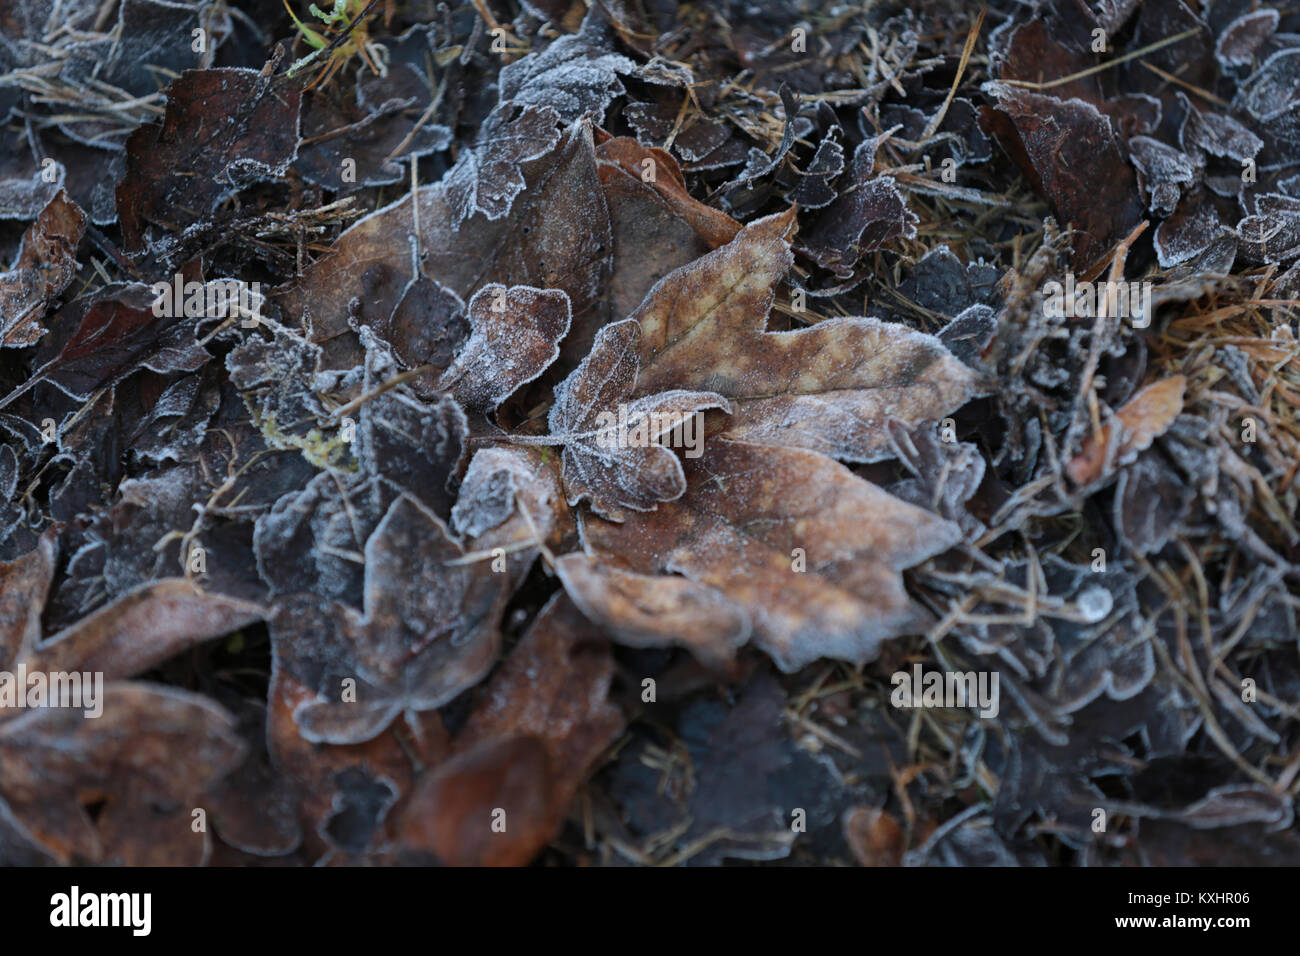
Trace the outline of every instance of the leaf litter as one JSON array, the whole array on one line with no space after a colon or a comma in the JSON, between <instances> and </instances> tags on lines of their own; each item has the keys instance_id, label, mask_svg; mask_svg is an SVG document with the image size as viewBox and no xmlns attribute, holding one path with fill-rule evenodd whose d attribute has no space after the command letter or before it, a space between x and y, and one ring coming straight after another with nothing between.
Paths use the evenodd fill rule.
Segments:
<instances>
[{"instance_id":1,"label":"leaf litter","mask_svg":"<svg viewBox=\"0 0 1300 956\"><path fill-rule=\"evenodd\" d=\"M1300 15L1280 4L994 2L982 13L945 4L507 3L343 5L348 37L303 4L126 1L28 5L0 15L0 244L0 855L3 864L646 865L1182 865L1299 862L1300 724L1300 425ZM17 673L99 675L102 716L9 701ZM994 700L930 698L927 676L998 677ZM192 807L208 808L211 829L191 829Z\"/></svg>"}]
</instances>

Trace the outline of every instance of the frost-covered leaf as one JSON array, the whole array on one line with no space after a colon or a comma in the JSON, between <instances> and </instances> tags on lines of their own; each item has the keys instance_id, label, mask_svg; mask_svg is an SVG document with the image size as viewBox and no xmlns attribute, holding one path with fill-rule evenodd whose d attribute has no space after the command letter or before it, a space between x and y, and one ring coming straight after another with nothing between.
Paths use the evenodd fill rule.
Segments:
<instances>
[{"instance_id":1,"label":"frost-covered leaf","mask_svg":"<svg viewBox=\"0 0 1300 956\"><path fill-rule=\"evenodd\" d=\"M220 201L255 181L283 177L298 150L301 90L298 85L248 69L225 68L186 71L168 88L167 113L161 123L141 126L127 139L127 174L117 188L117 208L128 250L142 248L146 222L179 231L209 215Z\"/></svg>"},{"instance_id":2,"label":"frost-covered leaf","mask_svg":"<svg viewBox=\"0 0 1300 956\"><path fill-rule=\"evenodd\" d=\"M524 168L527 189L517 197L510 215L494 221L478 216L459 224L443 183L418 190L420 237L423 273L465 301L488 282L563 290L570 298L575 324L596 302L608 268L612 244L606 207L599 187L590 127L579 123L568 130L558 147ZM413 277L411 266L412 208L409 194L359 221L342 234L328 253L305 270L301 279L281 294L280 305L290 317L310 316L318 340L333 339L351 328L351 308L362 310L367 325L389 322ZM418 332L413 315L409 336Z\"/></svg>"},{"instance_id":3,"label":"frost-covered leaf","mask_svg":"<svg viewBox=\"0 0 1300 956\"><path fill-rule=\"evenodd\" d=\"M593 8L584 19L579 33L556 40L541 53L533 53L502 68L499 77L501 104L553 108L563 123L571 123L588 113L594 113L598 122L611 101L626 92L618 77L632 72L636 66L630 59L613 51L610 33L605 17L599 8Z\"/></svg>"},{"instance_id":4,"label":"frost-covered leaf","mask_svg":"<svg viewBox=\"0 0 1300 956\"><path fill-rule=\"evenodd\" d=\"M208 835L190 830L190 809L196 797L239 763L244 751L229 714L204 697L176 689L126 683L106 683L102 689L102 716L88 721L79 709L35 709L0 724L0 794L32 840L61 863L201 865L209 852ZM102 813L93 820L84 803L88 795L106 802Z\"/></svg>"},{"instance_id":5,"label":"frost-covered leaf","mask_svg":"<svg viewBox=\"0 0 1300 956\"><path fill-rule=\"evenodd\" d=\"M1236 231L1242 253L1253 261L1268 263L1287 263L1300 256L1300 199L1273 193L1256 197L1253 214L1244 218L1238 223Z\"/></svg>"},{"instance_id":6,"label":"frost-covered leaf","mask_svg":"<svg viewBox=\"0 0 1300 956\"><path fill-rule=\"evenodd\" d=\"M492 112L483 123L473 144L462 153L455 166L443 180L447 200L453 212L453 226L479 212L490 220L499 220L508 213L516 196L524 190L526 183L520 168L523 163L539 158L552 150L559 141L558 114L553 108L533 105L518 110L515 103L504 103Z\"/></svg>"},{"instance_id":7,"label":"frost-covered leaf","mask_svg":"<svg viewBox=\"0 0 1300 956\"><path fill-rule=\"evenodd\" d=\"M990 84L985 88L997 101L997 109L1007 120L994 129L1033 186L1051 202L1061 222L1080 229L1074 262L1078 266L1088 266L1132 231L1142 216L1133 170L1125 160L1120 140L1109 118L1090 103L1076 98L1064 100L1001 84Z\"/></svg>"},{"instance_id":8,"label":"frost-covered leaf","mask_svg":"<svg viewBox=\"0 0 1300 956\"><path fill-rule=\"evenodd\" d=\"M683 646L708 666L721 670L733 659L736 649L748 640L752 627L748 611L715 589L676 575L651 575L622 570L609 561L596 560L580 552L558 558L555 569L569 596L588 618L603 627L617 642L636 647Z\"/></svg>"},{"instance_id":9,"label":"frost-covered leaf","mask_svg":"<svg viewBox=\"0 0 1300 956\"><path fill-rule=\"evenodd\" d=\"M789 447L804 447L852 461L873 461L889 456L885 421L891 417L913 424L942 417L978 392L977 374L957 360L935 338L871 318L834 318L791 332L766 332L766 321L778 283L793 262L787 236L795 219L792 211L750 223L731 243L674 272L655 286L632 317L641 325L639 396L673 387L714 391L725 397L735 410L725 433L738 440Z\"/></svg>"},{"instance_id":10,"label":"frost-covered leaf","mask_svg":"<svg viewBox=\"0 0 1300 956\"><path fill-rule=\"evenodd\" d=\"M47 331L39 324L45 309L71 282L77 271L76 250L85 228L86 218L81 209L61 189L41 211L37 219L24 234L18 257L8 272L0 275L0 347L19 347L35 344Z\"/></svg>"},{"instance_id":11,"label":"frost-covered leaf","mask_svg":"<svg viewBox=\"0 0 1300 956\"><path fill-rule=\"evenodd\" d=\"M1197 170L1191 159L1180 151L1150 137L1140 136L1131 139L1128 144L1132 160L1140 175L1139 181L1152 211L1167 216L1174 211L1182 191L1196 182Z\"/></svg>"},{"instance_id":12,"label":"frost-covered leaf","mask_svg":"<svg viewBox=\"0 0 1300 956\"><path fill-rule=\"evenodd\" d=\"M658 503L679 497L686 488L679 458L659 441L707 409L732 410L725 398L712 392L672 389L631 400L638 383L638 348L641 343L641 325L633 318L603 327L597 335L591 352L573 373L555 389L555 401L547 418L551 436L548 442L563 445L563 478L570 506L586 498L597 513L617 522L629 511L648 511ZM697 422L693 433L702 442L703 434Z\"/></svg>"},{"instance_id":13,"label":"frost-covered leaf","mask_svg":"<svg viewBox=\"0 0 1300 956\"><path fill-rule=\"evenodd\" d=\"M818 263L843 278L850 276L860 257L895 239L915 237L917 220L891 176L873 174L877 139L868 139L858 146L838 198L823 210L810 228L803 242Z\"/></svg>"},{"instance_id":14,"label":"frost-covered leaf","mask_svg":"<svg viewBox=\"0 0 1300 956\"><path fill-rule=\"evenodd\" d=\"M468 317L471 333L440 380L437 387L452 393L467 409L485 412L495 409L517 389L540 376L559 355L559 343L569 331L571 316L569 296L562 290L491 284L482 287L468 303Z\"/></svg>"},{"instance_id":15,"label":"frost-covered leaf","mask_svg":"<svg viewBox=\"0 0 1300 956\"><path fill-rule=\"evenodd\" d=\"M1264 8L1244 13L1227 25L1220 34L1215 46L1215 56L1225 69L1250 65L1258 49L1277 29L1280 17L1276 9Z\"/></svg>"},{"instance_id":16,"label":"frost-covered leaf","mask_svg":"<svg viewBox=\"0 0 1300 956\"><path fill-rule=\"evenodd\" d=\"M1246 127L1229 116L1199 111L1184 94L1179 93L1179 98L1186 112L1179 134L1180 143L1184 151L1195 158L1207 153L1217 157L1225 157L1238 162L1253 158L1263 146L1262 141Z\"/></svg>"},{"instance_id":17,"label":"frost-covered leaf","mask_svg":"<svg viewBox=\"0 0 1300 956\"><path fill-rule=\"evenodd\" d=\"M764 447L716 439L707 441L703 457L686 461L687 491L680 499L662 504L653 512L630 515L621 525L594 518L584 524L590 553L599 561L623 559L629 569L643 574L672 572L714 589L751 614L754 640L783 670L793 671L822 656L859 662L874 659L883 641L921 626L925 617L906 595L898 572L952 546L962 537L958 526L890 496L825 456L804 449Z\"/></svg>"},{"instance_id":18,"label":"frost-covered leaf","mask_svg":"<svg viewBox=\"0 0 1300 956\"><path fill-rule=\"evenodd\" d=\"M501 641L497 628L503 581L485 562L456 563L464 554L437 516L405 494L394 502L365 546L365 615L339 603L306 596L280 601L271 623L277 666L316 692L316 699L300 703L293 714L303 736L312 741L345 744L362 743L381 733L400 713L438 708L481 679L494 662Z\"/></svg>"}]
</instances>

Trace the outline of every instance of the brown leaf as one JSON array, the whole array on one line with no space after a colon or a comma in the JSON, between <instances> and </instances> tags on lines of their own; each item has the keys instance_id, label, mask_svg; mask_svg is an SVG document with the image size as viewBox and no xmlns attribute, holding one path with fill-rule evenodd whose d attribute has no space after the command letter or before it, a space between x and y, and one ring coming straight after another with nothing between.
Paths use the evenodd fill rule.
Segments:
<instances>
[{"instance_id":1,"label":"brown leaf","mask_svg":"<svg viewBox=\"0 0 1300 956\"><path fill-rule=\"evenodd\" d=\"M197 796L241 761L243 748L228 714L205 698L179 690L130 683L104 685L99 719L86 719L80 710L66 708L33 710L0 725L0 793L36 843L64 864L74 861L112 863L204 862L207 852L207 834L192 832L190 810ZM101 831L86 813L85 805L105 799L109 823Z\"/></svg>"},{"instance_id":2,"label":"brown leaf","mask_svg":"<svg viewBox=\"0 0 1300 956\"><path fill-rule=\"evenodd\" d=\"M41 618L55 569L57 529L52 527L39 538L35 548L11 562L0 562L0 666L9 666L24 649L35 645L41 637Z\"/></svg>"},{"instance_id":3,"label":"brown leaf","mask_svg":"<svg viewBox=\"0 0 1300 956\"><path fill-rule=\"evenodd\" d=\"M733 661L736 649L749 639L752 624L747 610L718 591L682 577L641 574L620 569L607 561L598 561L583 553L573 553L557 558L555 570L569 596L587 617L604 628L620 643L635 647L660 647L676 645L688 648L698 659L713 669L722 670Z\"/></svg>"},{"instance_id":4,"label":"brown leaf","mask_svg":"<svg viewBox=\"0 0 1300 956\"><path fill-rule=\"evenodd\" d=\"M846 841L857 862L863 867L895 867L901 865L904 849L904 840L902 830L894 817L884 811L860 805L847 811L843 820L843 828Z\"/></svg>"},{"instance_id":5,"label":"brown leaf","mask_svg":"<svg viewBox=\"0 0 1300 956\"><path fill-rule=\"evenodd\" d=\"M199 643L231 632L247 624L264 619L269 611L260 605L200 590L185 578L167 578L139 586L38 645L30 648L22 660L30 670L53 671L101 671L109 681L141 674Z\"/></svg>"},{"instance_id":6,"label":"brown leaf","mask_svg":"<svg viewBox=\"0 0 1300 956\"><path fill-rule=\"evenodd\" d=\"M37 219L24 234L18 256L10 271L0 276L0 347L21 347L35 344L47 331L39 324L46 308L70 283L77 271L76 250L86 227L86 215L61 189L42 209Z\"/></svg>"},{"instance_id":7,"label":"brown leaf","mask_svg":"<svg viewBox=\"0 0 1300 956\"><path fill-rule=\"evenodd\" d=\"M567 805L602 751L612 743L624 726L623 714L607 699L615 665L607 642L562 593L548 603L496 673L455 743L458 750L471 748L486 740L530 734L544 743L555 779L557 803Z\"/></svg>"},{"instance_id":8,"label":"brown leaf","mask_svg":"<svg viewBox=\"0 0 1300 956\"><path fill-rule=\"evenodd\" d=\"M628 511L652 510L657 502L677 499L686 488L680 459L658 441L704 409L732 410L726 399L714 393L673 389L629 401L638 383L638 351L642 326L633 318L602 327L589 354L571 375L555 389L555 400L548 417L552 443L563 444L563 476L570 506L588 498L594 511L612 520L621 520Z\"/></svg>"},{"instance_id":9,"label":"brown leaf","mask_svg":"<svg viewBox=\"0 0 1300 956\"><path fill-rule=\"evenodd\" d=\"M613 230L613 264L606 299L610 315L619 319L631 313L660 278L733 238L741 225L729 216L694 200L686 191L684 180L676 161L664 151L645 147L630 137L607 138L597 146L597 167ZM590 342L573 342L572 347L577 350L589 349ZM654 180L646 183L647 161Z\"/></svg>"},{"instance_id":10,"label":"brown leaf","mask_svg":"<svg viewBox=\"0 0 1300 956\"><path fill-rule=\"evenodd\" d=\"M444 182L418 190L422 271L466 300L487 282L563 290L569 296L575 321L597 301L612 251L608 217L597 179L590 125L579 123L569 129L557 148L523 167L528 187L516 198L510 216L495 220L475 216L455 227L455 214ZM306 268L300 281L283 292L278 303L294 319L309 313L320 343L349 330L349 304L355 300L362 324L377 325L388 322L412 277L410 237L414 234L410 193L400 200L359 221L340 236L328 255Z\"/></svg>"},{"instance_id":11,"label":"brown leaf","mask_svg":"<svg viewBox=\"0 0 1300 956\"><path fill-rule=\"evenodd\" d=\"M1063 100L1000 84L988 86L1008 124L989 116L997 134L1034 188L1052 203L1059 220L1080 230L1074 258L1075 268L1087 268L1132 231L1142 217L1135 176L1120 147L1120 141L1108 117L1082 99Z\"/></svg>"},{"instance_id":12,"label":"brown leaf","mask_svg":"<svg viewBox=\"0 0 1300 956\"><path fill-rule=\"evenodd\" d=\"M117 208L128 252L143 248L145 223L153 223L178 231L208 216L221 200L253 182L283 176L298 151L301 86L282 77L265 76L253 69L223 68L186 71L167 88L167 110L162 123L139 126L126 141L127 173L117 187Z\"/></svg>"},{"instance_id":13,"label":"brown leaf","mask_svg":"<svg viewBox=\"0 0 1300 956\"><path fill-rule=\"evenodd\" d=\"M1150 446L1153 440L1166 430L1182 410L1186 379L1177 375L1150 384L1137 393L1094 433L1090 434L1081 451L1066 467L1067 475L1078 485L1090 484Z\"/></svg>"},{"instance_id":14,"label":"brown leaf","mask_svg":"<svg viewBox=\"0 0 1300 956\"><path fill-rule=\"evenodd\" d=\"M632 317L641 324L639 395L674 387L716 391L735 407L725 433L737 440L814 450L851 461L873 461L891 457L886 421L893 417L911 425L942 417L976 394L980 387L976 374L933 337L872 318L836 318L790 332L766 332L766 319L774 301L775 287L793 262L787 235L794 223L794 209L747 225L731 243L674 272L655 287Z\"/></svg>"},{"instance_id":15,"label":"brown leaf","mask_svg":"<svg viewBox=\"0 0 1300 956\"><path fill-rule=\"evenodd\" d=\"M507 446L494 446L479 450L472 460L460 487L459 496L451 515L452 527L467 539L468 550L481 553L501 548L526 571L538 552L538 546L557 547L564 538L575 531L574 520L565 500L554 458L548 449Z\"/></svg>"},{"instance_id":16,"label":"brown leaf","mask_svg":"<svg viewBox=\"0 0 1300 956\"><path fill-rule=\"evenodd\" d=\"M550 152L559 141L558 113L550 107L538 106L517 109L510 103L493 110L484 121L472 145L461 153L456 165L443 180L450 206L454 214L453 226L479 212L490 220L499 220L509 212L515 198L526 186L521 166Z\"/></svg>"},{"instance_id":17,"label":"brown leaf","mask_svg":"<svg viewBox=\"0 0 1300 956\"><path fill-rule=\"evenodd\" d=\"M395 823L400 847L429 853L447 865L505 866L527 864L555 834L573 798L598 759L623 729L623 716L607 699L614 666L606 642L562 594L548 603L492 681L456 742L457 754L420 782ZM494 815L503 812L504 831L494 831Z\"/></svg>"},{"instance_id":18,"label":"brown leaf","mask_svg":"<svg viewBox=\"0 0 1300 956\"><path fill-rule=\"evenodd\" d=\"M343 850L356 855L381 838L387 812L393 801L410 793L420 766L436 767L449 756L452 744L437 711L407 715L382 733L360 744L338 745L312 742L303 738L294 717L295 710L315 700L316 692L279 668L270 687L267 718L267 744L273 764L296 784L301 794L299 810L303 826L304 848L314 857ZM387 806L360 807L369 795L373 805L376 792L385 783L391 791ZM351 818L344 828L341 813Z\"/></svg>"},{"instance_id":19,"label":"brown leaf","mask_svg":"<svg viewBox=\"0 0 1300 956\"><path fill-rule=\"evenodd\" d=\"M201 590L184 578L167 578L139 586L42 642L40 621L54 569L56 528L52 528L40 538L35 549L12 562L0 563L0 669L22 664L31 672L101 672L106 680L118 680L147 671L197 643L228 633L267 616L265 607ZM0 717L12 716L0 710Z\"/></svg>"},{"instance_id":20,"label":"brown leaf","mask_svg":"<svg viewBox=\"0 0 1300 956\"><path fill-rule=\"evenodd\" d=\"M884 640L920 628L927 617L909 600L898 572L954 545L961 537L959 526L890 496L825 456L798 448L763 447L718 439L709 441L702 459L686 462L688 490L680 500L662 504L652 513L630 515L623 525L593 518L585 522L586 540L593 556L599 561L624 561L638 574L677 573L716 590L752 615L754 641L787 673L821 657L862 662L874 659Z\"/></svg>"},{"instance_id":21,"label":"brown leaf","mask_svg":"<svg viewBox=\"0 0 1300 956\"><path fill-rule=\"evenodd\" d=\"M468 318L471 334L437 385L439 389L449 391L468 409L485 412L492 411L521 386L536 379L559 356L559 344L569 330L571 318L569 297L560 289L543 290L525 286L507 287L491 283L481 288L468 303Z\"/></svg>"},{"instance_id":22,"label":"brown leaf","mask_svg":"<svg viewBox=\"0 0 1300 956\"><path fill-rule=\"evenodd\" d=\"M317 699L300 704L293 713L303 736L312 741L342 744L362 743L381 733L401 712L437 709L483 677L495 661L501 638L497 625L506 582L484 562L448 564L462 558L462 550L436 515L412 498L404 494L395 501L365 545L365 616L341 603L301 595L280 601L271 625L277 669L316 690Z\"/></svg>"},{"instance_id":23,"label":"brown leaf","mask_svg":"<svg viewBox=\"0 0 1300 956\"><path fill-rule=\"evenodd\" d=\"M60 314L69 324L76 323L76 329L57 354L37 370L25 385L0 401L2 408L41 381L48 381L71 396L86 399L98 388L115 383L143 366L156 372L195 371L211 357L195 338L193 321L181 316L156 316L152 307L155 298L151 290L141 284L112 284L69 304Z\"/></svg>"},{"instance_id":24,"label":"brown leaf","mask_svg":"<svg viewBox=\"0 0 1300 956\"><path fill-rule=\"evenodd\" d=\"M553 836L556 812L552 799L553 785L546 748L536 736L520 736L488 741L449 760L420 781L396 826L399 844L406 852L423 851L448 866L525 866ZM492 830L494 820L506 827L504 832Z\"/></svg>"},{"instance_id":25,"label":"brown leaf","mask_svg":"<svg viewBox=\"0 0 1300 956\"><path fill-rule=\"evenodd\" d=\"M683 174L676 160L664 150L645 146L632 137L613 137L601 140L596 152L601 183L608 193L614 183L638 184L655 194L666 208L689 225L710 248L716 248L732 240L741 227L740 223L722 211L703 204L689 195ZM654 174L649 183L644 180L648 170ZM646 159L653 161L647 168Z\"/></svg>"}]
</instances>

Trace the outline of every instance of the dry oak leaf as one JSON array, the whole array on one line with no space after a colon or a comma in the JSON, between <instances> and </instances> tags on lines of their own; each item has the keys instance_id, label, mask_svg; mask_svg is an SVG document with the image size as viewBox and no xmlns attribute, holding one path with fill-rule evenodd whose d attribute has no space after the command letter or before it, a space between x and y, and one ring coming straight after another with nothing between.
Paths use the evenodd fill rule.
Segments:
<instances>
[{"instance_id":1,"label":"dry oak leaf","mask_svg":"<svg viewBox=\"0 0 1300 956\"><path fill-rule=\"evenodd\" d=\"M787 673L823 657L862 663L875 658L883 641L922 628L928 616L909 600L899 572L949 548L963 538L958 525L899 500L824 455L803 449L766 447L714 438L707 443L703 457L686 463L688 490L679 500L660 504L656 512L632 515L621 524L590 517L584 523L586 546L595 558L643 574L676 573L715 590L750 616L754 641ZM577 587L578 602L591 605L590 591ZM604 603L617 608L619 598L611 595Z\"/></svg>"},{"instance_id":2,"label":"dry oak leaf","mask_svg":"<svg viewBox=\"0 0 1300 956\"><path fill-rule=\"evenodd\" d=\"M494 574L487 562L457 563L464 553L437 516L405 493L394 502L365 545L365 616L337 601L324 602L314 596L296 595L279 600L271 625L276 670L316 690L318 697L300 704L293 713L301 734L310 741L340 744L362 743L380 734L403 712L437 709L480 680L495 662L501 639L497 624L506 593L504 576Z\"/></svg>"},{"instance_id":3,"label":"dry oak leaf","mask_svg":"<svg viewBox=\"0 0 1300 956\"><path fill-rule=\"evenodd\" d=\"M471 333L438 383L439 390L448 391L469 410L487 412L493 410L508 398L516 389L540 376L559 355L559 344L570 328L571 316L569 296L562 290L491 284L481 288L468 303L468 319Z\"/></svg>"},{"instance_id":4,"label":"dry oak leaf","mask_svg":"<svg viewBox=\"0 0 1300 956\"><path fill-rule=\"evenodd\" d=\"M0 347L22 347L34 344L47 332L39 323L46 308L70 283L77 271L75 252L86 227L86 215L77 204L69 199L65 191L60 190L42 209L37 219L25 232L17 258L9 272L0 275Z\"/></svg>"},{"instance_id":5,"label":"dry oak leaf","mask_svg":"<svg viewBox=\"0 0 1300 956\"><path fill-rule=\"evenodd\" d=\"M848 317L825 320L812 327L785 332L766 332L766 320L774 301L775 288L793 262L788 236L796 223L794 209L748 224L731 242L666 277L652 289L633 317L641 326L639 395L671 388L695 389L719 393L735 408L725 433L736 440L813 450L848 461L869 462L892 457L886 422L893 417L910 425L941 418L984 389L976 372L958 360L934 337L873 318Z\"/></svg>"},{"instance_id":6,"label":"dry oak leaf","mask_svg":"<svg viewBox=\"0 0 1300 956\"><path fill-rule=\"evenodd\" d=\"M1145 386L1103 424L1100 430L1089 435L1078 455L1067 464L1066 472L1076 485L1089 485L1150 446L1153 440L1166 430L1182 410L1186 379L1178 374Z\"/></svg>"},{"instance_id":7,"label":"dry oak leaf","mask_svg":"<svg viewBox=\"0 0 1300 956\"><path fill-rule=\"evenodd\" d=\"M657 442L704 409L732 410L726 399L714 393L672 389L630 401L638 382L638 350L642 328L634 318L604 326L598 333L590 353L573 373L555 389L555 401L547 417L551 435L542 442L563 445L562 474L570 506L588 498L594 511L612 520L622 520L629 511L651 511L658 502L676 499L686 490L685 477L677 454ZM702 428L695 428L696 438L703 440Z\"/></svg>"}]
</instances>

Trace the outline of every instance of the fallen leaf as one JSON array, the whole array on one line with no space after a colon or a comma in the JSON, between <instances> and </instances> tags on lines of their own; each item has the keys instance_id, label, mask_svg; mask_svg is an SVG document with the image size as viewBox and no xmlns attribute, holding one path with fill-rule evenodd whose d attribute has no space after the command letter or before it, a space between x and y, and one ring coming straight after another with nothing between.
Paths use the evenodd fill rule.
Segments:
<instances>
[{"instance_id":1,"label":"fallen leaf","mask_svg":"<svg viewBox=\"0 0 1300 956\"><path fill-rule=\"evenodd\" d=\"M679 458L659 441L705 409L732 410L726 399L714 393L673 389L629 401L638 383L638 351L642 326L633 318L602 327L587 358L555 390L555 400L548 417L550 433L547 444L563 444L563 478L570 506L587 498L595 512L613 520L621 520L630 511L651 511L658 502L676 499L685 491L685 480Z\"/></svg>"},{"instance_id":2,"label":"fallen leaf","mask_svg":"<svg viewBox=\"0 0 1300 956\"><path fill-rule=\"evenodd\" d=\"M37 219L24 234L18 256L11 269L0 278L0 347L21 347L35 344L47 332L39 323L45 309L71 282L77 271L75 255L86 225L86 215L61 189L42 209Z\"/></svg>"},{"instance_id":3,"label":"fallen leaf","mask_svg":"<svg viewBox=\"0 0 1300 956\"><path fill-rule=\"evenodd\" d=\"M1073 260L1076 269L1087 268L1132 231L1142 217L1134 175L1120 148L1120 141L1109 118L1090 103L1079 99L1064 100L993 82L985 86L1010 124L994 124L1000 139L1033 187L1051 202L1059 219L1081 231Z\"/></svg>"},{"instance_id":4,"label":"fallen leaf","mask_svg":"<svg viewBox=\"0 0 1300 956\"><path fill-rule=\"evenodd\" d=\"M573 123L585 114L595 114L599 123L610 101L626 92L617 76L632 72L635 66L631 60L610 50L607 21L600 9L593 9L585 16L579 33L554 40L542 53L533 53L503 67L499 75L499 102L554 109L563 123Z\"/></svg>"},{"instance_id":5,"label":"fallen leaf","mask_svg":"<svg viewBox=\"0 0 1300 956\"><path fill-rule=\"evenodd\" d=\"M732 242L668 276L653 289L633 315L642 328L637 395L674 387L714 391L730 401L733 411L724 434L734 439L777 446L806 448L851 461L872 461L891 456L885 422L891 417L913 424L942 417L981 391L977 375L931 336L871 318L833 318L790 332L766 332L766 319L775 299L775 287L793 261L786 236L794 221L793 210L746 225Z\"/></svg>"},{"instance_id":6,"label":"fallen leaf","mask_svg":"<svg viewBox=\"0 0 1300 956\"><path fill-rule=\"evenodd\" d=\"M644 574L623 570L608 561L599 561L581 552L558 557L554 567L567 593L584 615L604 628L617 642L634 647L662 647L675 645L687 648L699 661L716 670L724 670L733 660L736 650L749 639L752 627L748 611L716 590L681 577Z\"/></svg>"},{"instance_id":7,"label":"fallen leaf","mask_svg":"<svg viewBox=\"0 0 1300 956\"><path fill-rule=\"evenodd\" d=\"M147 124L136 129L126 141L127 173L117 188L117 208L128 252L142 250L146 222L172 230L182 229L208 216L221 200L256 180L283 177L298 150L301 90L298 85L248 69L224 68L186 71L167 88L167 112L161 124Z\"/></svg>"},{"instance_id":8,"label":"fallen leaf","mask_svg":"<svg viewBox=\"0 0 1300 956\"><path fill-rule=\"evenodd\" d=\"M103 686L101 717L87 721L80 710L64 708L32 710L0 724L0 794L33 841L61 863L202 864L208 855L208 833L192 831L190 809L195 798L241 761L244 752L229 715L204 697L179 690L138 684L108 683ZM98 822L92 821L85 804L106 800Z\"/></svg>"},{"instance_id":9,"label":"fallen leaf","mask_svg":"<svg viewBox=\"0 0 1300 956\"><path fill-rule=\"evenodd\" d=\"M895 818L882 810L861 806L847 811L844 817L843 826L846 841L859 865L866 867L895 867L901 865L905 847L902 829Z\"/></svg>"},{"instance_id":10,"label":"fallen leaf","mask_svg":"<svg viewBox=\"0 0 1300 956\"><path fill-rule=\"evenodd\" d=\"M676 573L715 590L751 615L754 642L788 673L822 657L861 662L875 658L883 641L921 627L926 617L908 598L898 572L954 545L962 537L958 526L888 495L823 455L803 449L764 447L713 438L700 459L686 462L686 495L647 514L630 514L622 525L592 517L584 523L586 543L596 561L618 563L641 574Z\"/></svg>"},{"instance_id":11,"label":"fallen leaf","mask_svg":"<svg viewBox=\"0 0 1300 956\"><path fill-rule=\"evenodd\" d=\"M623 716L607 699L614 666L607 645L562 594L548 604L493 679L456 742L457 753L420 782L395 825L405 852L424 851L446 865L515 866L527 864L556 833L571 802L599 757L623 729Z\"/></svg>"},{"instance_id":12,"label":"fallen leaf","mask_svg":"<svg viewBox=\"0 0 1300 956\"><path fill-rule=\"evenodd\" d=\"M539 377L559 355L559 344L569 330L571 317L569 297L561 290L516 286L509 289L499 284L490 284L481 288L468 303L468 319L471 333L438 383L438 388L450 392L469 410L488 412L496 408L521 386Z\"/></svg>"},{"instance_id":13,"label":"fallen leaf","mask_svg":"<svg viewBox=\"0 0 1300 956\"><path fill-rule=\"evenodd\" d=\"M1100 430L1089 435L1080 452L1066 467L1067 475L1078 485L1087 485L1097 480L1110 468L1126 462L1150 446L1153 440L1165 431L1182 410L1186 379L1180 374L1155 382L1143 388L1102 425Z\"/></svg>"},{"instance_id":14,"label":"fallen leaf","mask_svg":"<svg viewBox=\"0 0 1300 956\"><path fill-rule=\"evenodd\" d=\"M405 494L392 505L365 545L365 615L341 603L302 595L281 600L270 623L277 668L317 692L316 698L299 704L293 715L305 739L340 744L362 743L381 733L402 712L438 708L483 678L494 662L502 639L497 628L505 581L484 563L450 564L464 555L436 515Z\"/></svg>"},{"instance_id":15,"label":"fallen leaf","mask_svg":"<svg viewBox=\"0 0 1300 956\"><path fill-rule=\"evenodd\" d=\"M514 103L506 103L493 111L484 122L470 148L466 149L443 181L448 202L453 213L453 226L479 212L490 220L500 219L509 212L515 198L527 185L520 166L550 152L559 141L558 114L553 108L534 106L516 109Z\"/></svg>"}]
</instances>

